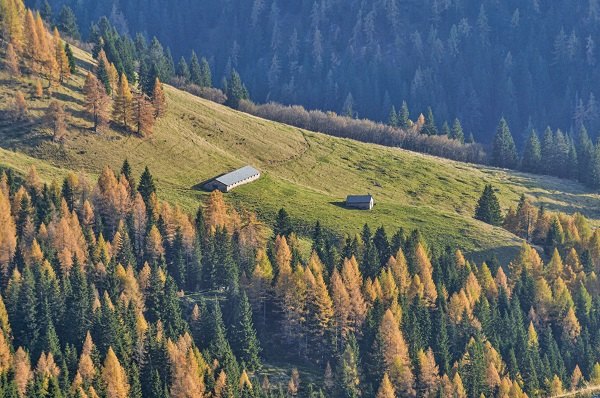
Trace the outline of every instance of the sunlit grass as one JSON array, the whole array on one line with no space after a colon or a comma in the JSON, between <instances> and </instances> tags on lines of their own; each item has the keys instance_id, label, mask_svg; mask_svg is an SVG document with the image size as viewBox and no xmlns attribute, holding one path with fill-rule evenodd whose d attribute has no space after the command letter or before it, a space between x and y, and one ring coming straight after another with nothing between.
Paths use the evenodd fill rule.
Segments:
<instances>
[{"instance_id":1,"label":"sunlit grass","mask_svg":"<svg viewBox=\"0 0 600 398\"><path fill-rule=\"evenodd\" d=\"M249 163L263 171L263 177L257 182L238 188L227 196L227 200L237 205L254 209L265 222L271 223L278 209L285 206L300 230L306 232L317 221L340 235L358 233L365 222L374 227L384 225L390 235L399 227L407 229L419 228L427 238L439 244L458 245L471 252L484 252L498 247L506 254L520 244L514 236L499 228L494 228L474 220L472 216L477 199L485 183L492 183L497 190L503 207L515 204L522 193L531 195L549 208L569 212L580 211L595 220L600 219L597 203L599 197L573 182L547 177L534 176L460 163L397 149L331 137L254 117L167 87L169 112L157 125L151 138L143 139L112 129L100 134L92 132L83 112L83 98L80 88L83 84L83 69L67 85L54 92L53 97L65 103L69 116L70 131L64 144L53 143L50 134L40 127L40 119L50 99L30 99L31 121L18 123L0 122L0 165L11 166L23 174L33 163L46 180L62 178L68 170L82 171L95 178L106 163L117 170L127 157L138 175L147 164L155 177L161 197L178 204L189 211L194 211L206 194L194 187L213 176ZM373 211L346 210L341 204L347 194L368 193L374 194L376 205ZM0 72L0 103L9 105L16 87L30 95L32 81L25 79L16 85ZM77 55L90 63L89 55L78 51Z\"/></svg>"}]
</instances>

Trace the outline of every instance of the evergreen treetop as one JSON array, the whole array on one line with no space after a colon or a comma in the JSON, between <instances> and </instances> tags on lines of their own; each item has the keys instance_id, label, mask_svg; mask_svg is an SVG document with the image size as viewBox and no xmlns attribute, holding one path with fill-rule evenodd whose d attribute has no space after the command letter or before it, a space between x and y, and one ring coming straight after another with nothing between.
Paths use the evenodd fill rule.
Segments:
<instances>
[{"instance_id":1,"label":"evergreen treetop","mask_svg":"<svg viewBox=\"0 0 600 398\"><path fill-rule=\"evenodd\" d=\"M476 207L475 218L492 225L501 225L503 218L501 212L500 206L492 185L488 184L485 187Z\"/></svg>"}]
</instances>

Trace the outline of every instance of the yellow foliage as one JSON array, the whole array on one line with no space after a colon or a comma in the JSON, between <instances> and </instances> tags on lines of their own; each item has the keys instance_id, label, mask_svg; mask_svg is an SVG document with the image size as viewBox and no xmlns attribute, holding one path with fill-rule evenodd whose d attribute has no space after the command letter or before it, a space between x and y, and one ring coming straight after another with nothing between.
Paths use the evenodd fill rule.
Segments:
<instances>
[{"instance_id":1,"label":"yellow foliage","mask_svg":"<svg viewBox=\"0 0 600 398\"><path fill-rule=\"evenodd\" d=\"M8 196L0 189L0 226L2 226L0 229L0 269L5 275L7 271L7 268L15 253L17 241L16 236L16 226L13 218L11 214L11 205Z\"/></svg>"},{"instance_id":2,"label":"yellow foliage","mask_svg":"<svg viewBox=\"0 0 600 398\"><path fill-rule=\"evenodd\" d=\"M24 351L22 347L19 347L15 353L13 362L14 370L14 379L17 387L17 391L22 398L26 396L26 392L29 381L32 379L33 375L28 354Z\"/></svg>"},{"instance_id":3,"label":"yellow foliage","mask_svg":"<svg viewBox=\"0 0 600 398\"><path fill-rule=\"evenodd\" d=\"M6 338L4 333L0 332L0 374L4 374L11 368L12 364L12 359L11 350L8 342Z\"/></svg>"},{"instance_id":4,"label":"yellow foliage","mask_svg":"<svg viewBox=\"0 0 600 398\"><path fill-rule=\"evenodd\" d=\"M106 394L107 398L127 398L129 393L130 388L127 375L124 369L119 362L119 361L112 348L113 347L109 347L104 363L102 371L102 379L106 386Z\"/></svg>"},{"instance_id":5,"label":"yellow foliage","mask_svg":"<svg viewBox=\"0 0 600 398\"><path fill-rule=\"evenodd\" d=\"M186 333L180 337L176 342L169 340L167 342L167 349L171 366L171 378L170 395L174 398L202 398L205 391L205 387L203 378L206 366L199 352L194 349L192 340L190 335Z\"/></svg>"},{"instance_id":6,"label":"yellow foliage","mask_svg":"<svg viewBox=\"0 0 600 398\"><path fill-rule=\"evenodd\" d=\"M395 392L393 387L390 381L389 377L387 373L384 373L384 375L382 381L378 390L376 398L395 398Z\"/></svg>"}]
</instances>

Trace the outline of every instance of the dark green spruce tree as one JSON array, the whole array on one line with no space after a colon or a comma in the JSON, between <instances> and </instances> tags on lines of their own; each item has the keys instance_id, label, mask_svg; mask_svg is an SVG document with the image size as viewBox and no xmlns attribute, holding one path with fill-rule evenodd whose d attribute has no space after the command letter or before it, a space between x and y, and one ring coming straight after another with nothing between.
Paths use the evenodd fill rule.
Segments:
<instances>
[{"instance_id":1,"label":"dark green spruce tree","mask_svg":"<svg viewBox=\"0 0 600 398\"><path fill-rule=\"evenodd\" d=\"M398 115L398 121L399 127L405 129L409 127L410 115L410 113L406 101L402 101L401 109Z\"/></svg>"},{"instance_id":2,"label":"dark green spruce tree","mask_svg":"<svg viewBox=\"0 0 600 398\"><path fill-rule=\"evenodd\" d=\"M451 130L449 126L447 121L445 121L442 126L442 128L440 132L440 134L449 137L452 135Z\"/></svg>"},{"instance_id":3,"label":"dark green spruce tree","mask_svg":"<svg viewBox=\"0 0 600 398\"><path fill-rule=\"evenodd\" d=\"M555 247L556 248L561 248L565 241L565 236L564 231L558 217L554 217L546 238L545 249L547 254L551 255Z\"/></svg>"},{"instance_id":4,"label":"dark green spruce tree","mask_svg":"<svg viewBox=\"0 0 600 398\"><path fill-rule=\"evenodd\" d=\"M97 68L96 69L96 74L101 83L103 84L106 91L106 93L110 95L112 93L112 89L110 84L110 80L108 70L108 66L102 59L98 64Z\"/></svg>"},{"instance_id":5,"label":"dark green spruce tree","mask_svg":"<svg viewBox=\"0 0 600 398\"><path fill-rule=\"evenodd\" d=\"M424 126L423 127L421 133L429 135L436 135L438 134L438 130L435 121L433 113L431 107L428 107L427 114Z\"/></svg>"},{"instance_id":6,"label":"dark green spruce tree","mask_svg":"<svg viewBox=\"0 0 600 398\"><path fill-rule=\"evenodd\" d=\"M176 75L180 78L186 83L190 81L191 76L189 68L187 63L184 57L181 57L177 66Z\"/></svg>"},{"instance_id":7,"label":"dark green spruce tree","mask_svg":"<svg viewBox=\"0 0 600 398\"><path fill-rule=\"evenodd\" d=\"M518 161L516 147L511 133L506 120L502 118L499 124L493 141L492 160L494 165L503 168L515 168Z\"/></svg>"},{"instance_id":8,"label":"dark green spruce tree","mask_svg":"<svg viewBox=\"0 0 600 398\"><path fill-rule=\"evenodd\" d=\"M64 4L60 12L57 23L57 26L60 31L64 33L68 36L76 40L80 40L80 34L75 15L70 7Z\"/></svg>"},{"instance_id":9,"label":"dark green spruce tree","mask_svg":"<svg viewBox=\"0 0 600 398\"><path fill-rule=\"evenodd\" d=\"M244 291L240 297L236 298L237 304L234 313L232 337L233 349L240 361L244 363L245 367L251 370L259 369L261 364L260 357L261 347L253 324L252 311L247 295Z\"/></svg>"},{"instance_id":10,"label":"dark green spruce tree","mask_svg":"<svg viewBox=\"0 0 600 398\"><path fill-rule=\"evenodd\" d=\"M144 171L140 177L140 183L139 181L138 191L141 195L147 206L151 195L156 192L156 186L152 175L148 167L145 167Z\"/></svg>"},{"instance_id":11,"label":"dark green spruce tree","mask_svg":"<svg viewBox=\"0 0 600 398\"><path fill-rule=\"evenodd\" d=\"M274 237L279 235L288 237L293 232L293 228L291 222L290 216L284 208L281 208L278 212L273 230Z\"/></svg>"},{"instance_id":12,"label":"dark green spruce tree","mask_svg":"<svg viewBox=\"0 0 600 398\"><path fill-rule=\"evenodd\" d=\"M192 51L190 62L189 66L190 78L191 83L201 86L202 80L202 73L199 61L195 51Z\"/></svg>"},{"instance_id":13,"label":"dark green spruce tree","mask_svg":"<svg viewBox=\"0 0 600 398\"><path fill-rule=\"evenodd\" d=\"M399 122L398 115L397 113L394 105L392 105L389 115L388 120L388 124L393 127L398 127Z\"/></svg>"},{"instance_id":14,"label":"dark green spruce tree","mask_svg":"<svg viewBox=\"0 0 600 398\"><path fill-rule=\"evenodd\" d=\"M497 226L501 224L503 219L499 203L493 188L489 183L485 187L476 207L475 218L489 224Z\"/></svg>"},{"instance_id":15,"label":"dark green spruce tree","mask_svg":"<svg viewBox=\"0 0 600 398\"><path fill-rule=\"evenodd\" d=\"M449 137L458 141L461 143L465 143L465 138L464 134L460 120L456 118L453 123L452 129Z\"/></svg>"},{"instance_id":16,"label":"dark green spruce tree","mask_svg":"<svg viewBox=\"0 0 600 398\"><path fill-rule=\"evenodd\" d=\"M73 52L69 43L65 43L65 51L67 58L70 72L72 74L76 73L77 68L76 64L76 60L74 56Z\"/></svg>"},{"instance_id":17,"label":"dark green spruce tree","mask_svg":"<svg viewBox=\"0 0 600 398\"><path fill-rule=\"evenodd\" d=\"M551 129L547 127L542 137L541 144L541 152L542 164L540 170L541 173L549 174L550 175L554 174L556 170L555 166L556 160L556 152L555 148L554 135Z\"/></svg>"},{"instance_id":18,"label":"dark green spruce tree","mask_svg":"<svg viewBox=\"0 0 600 398\"><path fill-rule=\"evenodd\" d=\"M200 86L203 87L208 87L206 88L212 87L212 75L210 66L207 60L203 57L201 60L200 65Z\"/></svg>"},{"instance_id":19,"label":"dark green spruce tree","mask_svg":"<svg viewBox=\"0 0 600 398\"><path fill-rule=\"evenodd\" d=\"M226 93L227 99L225 105L235 109L239 108L240 101L243 100L249 99L249 95L247 90L242 81L238 72L234 70L227 81L227 86Z\"/></svg>"},{"instance_id":20,"label":"dark green spruce tree","mask_svg":"<svg viewBox=\"0 0 600 398\"><path fill-rule=\"evenodd\" d=\"M523 171L535 173L540 171L541 167L542 158L541 145L538 136L535 130L532 130L525 145L521 164L521 168Z\"/></svg>"}]
</instances>

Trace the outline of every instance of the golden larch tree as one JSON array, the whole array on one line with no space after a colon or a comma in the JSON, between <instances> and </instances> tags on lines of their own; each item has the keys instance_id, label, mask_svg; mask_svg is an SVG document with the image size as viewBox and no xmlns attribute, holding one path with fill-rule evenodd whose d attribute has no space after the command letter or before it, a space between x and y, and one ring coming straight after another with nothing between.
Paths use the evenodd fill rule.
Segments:
<instances>
[{"instance_id":1,"label":"golden larch tree","mask_svg":"<svg viewBox=\"0 0 600 398\"><path fill-rule=\"evenodd\" d=\"M380 297L386 307L390 307L395 300L396 302L399 292L399 290L396 284L395 279L392 272L390 268L382 270L377 280L381 290L381 295Z\"/></svg>"},{"instance_id":2,"label":"golden larch tree","mask_svg":"<svg viewBox=\"0 0 600 398\"><path fill-rule=\"evenodd\" d=\"M130 127L133 121L133 96L126 75L122 73L114 98L113 109L113 119L120 124L126 129Z\"/></svg>"},{"instance_id":3,"label":"golden larch tree","mask_svg":"<svg viewBox=\"0 0 600 398\"><path fill-rule=\"evenodd\" d=\"M480 268L477 276L479 283L485 294L488 299L495 298L498 296L498 289L497 285L487 264L483 262Z\"/></svg>"},{"instance_id":4,"label":"golden larch tree","mask_svg":"<svg viewBox=\"0 0 600 398\"><path fill-rule=\"evenodd\" d=\"M565 334L570 340L574 340L578 337L581 332L581 327L573 309L573 307L570 307L566 315L562 321L562 329Z\"/></svg>"},{"instance_id":5,"label":"golden larch tree","mask_svg":"<svg viewBox=\"0 0 600 398\"><path fill-rule=\"evenodd\" d=\"M32 11L28 9L25 15L24 22L24 48L23 54L25 58L27 68L28 68L33 72L39 72L38 56L41 51L41 45L38 34L36 22Z\"/></svg>"},{"instance_id":6,"label":"golden larch tree","mask_svg":"<svg viewBox=\"0 0 600 398\"><path fill-rule=\"evenodd\" d=\"M152 101L154 108L155 113L154 114L156 118L163 117L166 113L167 109L167 105L166 98L162 84L157 76L155 81L154 86L152 97Z\"/></svg>"},{"instance_id":7,"label":"golden larch tree","mask_svg":"<svg viewBox=\"0 0 600 398\"><path fill-rule=\"evenodd\" d=\"M415 253L415 267L418 275L423 286L423 297L425 302L430 306L435 306L437 298L437 290L432 275L433 270L431 262L427 254L425 249L420 242L417 246Z\"/></svg>"},{"instance_id":8,"label":"golden larch tree","mask_svg":"<svg viewBox=\"0 0 600 398\"><path fill-rule=\"evenodd\" d=\"M552 283L558 279L558 278L563 276L564 269L564 265L561 257L557 249L555 248L552 256L550 262L548 262L545 268L546 277L549 282Z\"/></svg>"},{"instance_id":9,"label":"golden larch tree","mask_svg":"<svg viewBox=\"0 0 600 398\"><path fill-rule=\"evenodd\" d=\"M291 251L287 243L287 239L283 236L278 235L275 240L275 245L274 249L275 253L275 265L277 266L278 274L275 286L275 292L279 300L283 301L285 296L290 288L292 272L291 261L292 258Z\"/></svg>"},{"instance_id":10,"label":"golden larch tree","mask_svg":"<svg viewBox=\"0 0 600 398\"><path fill-rule=\"evenodd\" d=\"M215 379L215 384L213 390L213 397L216 398L224 398L225 396L227 385L227 378L226 374L224 370L221 370L216 380Z\"/></svg>"},{"instance_id":11,"label":"golden larch tree","mask_svg":"<svg viewBox=\"0 0 600 398\"><path fill-rule=\"evenodd\" d=\"M411 282L411 278L408 270L408 266L407 261L402 249L399 249L395 257L390 258L388 265L391 270L393 275L400 294L403 295L407 294Z\"/></svg>"},{"instance_id":12,"label":"golden larch tree","mask_svg":"<svg viewBox=\"0 0 600 398\"><path fill-rule=\"evenodd\" d=\"M250 381L249 377L245 369L244 369L240 377L239 383L239 387L240 391L247 389L248 391L252 391L252 385Z\"/></svg>"},{"instance_id":13,"label":"golden larch tree","mask_svg":"<svg viewBox=\"0 0 600 398\"><path fill-rule=\"evenodd\" d=\"M494 389L500 385L501 381L501 379L498 371L496 366L493 362L489 362L486 369L486 384L492 389Z\"/></svg>"},{"instance_id":14,"label":"golden larch tree","mask_svg":"<svg viewBox=\"0 0 600 398\"><path fill-rule=\"evenodd\" d=\"M453 396L456 398L467 398L467 394L459 372L456 372L452 380L453 388Z\"/></svg>"},{"instance_id":15,"label":"golden larch tree","mask_svg":"<svg viewBox=\"0 0 600 398\"><path fill-rule=\"evenodd\" d=\"M111 99L107 94L104 87L95 75L88 71L83 89L85 96L85 109L91 117L93 121L93 128L96 132L103 129L107 126L110 116Z\"/></svg>"},{"instance_id":16,"label":"golden larch tree","mask_svg":"<svg viewBox=\"0 0 600 398\"><path fill-rule=\"evenodd\" d=\"M441 379L440 388L440 397L443 398L452 398L454 397L453 392L453 387L452 382L448 376L447 374L444 374Z\"/></svg>"},{"instance_id":17,"label":"golden larch tree","mask_svg":"<svg viewBox=\"0 0 600 398\"><path fill-rule=\"evenodd\" d=\"M152 134L155 121L154 108L148 97L141 91L134 94L132 102L132 122L137 134L143 137Z\"/></svg>"},{"instance_id":18,"label":"golden larch tree","mask_svg":"<svg viewBox=\"0 0 600 398\"><path fill-rule=\"evenodd\" d=\"M192 339L190 335L186 333L175 342L168 340L167 345L167 349L171 366L171 385L169 391L172 398L202 398L205 392L204 373L207 367L199 351L193 345Z\"/></svg>"},{"instance_id":19,"label":"golden larch tree","mask_svg":"<svg viewBox=\"0 0 600 398\"><path fill-rule=\"evenodd\" d=\"M16 52L12 43L9 43L6 50L6 54L5 67L10 75L14 78L20 78L21 74L19 66L19 58Z\"/></svg>"},{"instance_id":20,"label":"golden larch tree","mask_svg":"<svg viewBox=\"0 0 600 398\"><path fill-rule=\"evenodd\" d=\"M20 346L15 353L13 361L14 373L14 378L18 393L20 397L24 398L26 395L28 385L33 376L33 374L28 353Z\"/></svg>"},{"instance_id":21,"label":"golden larch tree","mask_svg":"<svg viewBox=\"0 0 600 398\"><path fill-rule=\"evenodd\" d=\"M550 383L549 390L549 396L553 397L556 396L560 395L564 393L563 385L561 379L556 375L554 375Z\"/></svg>"},{"instance_id":22,"label":"golden larch tree","mask_svg":"<svg viewBox=\"0 0 600 398\"><path fill-rule=\"evenodd\" d=\"M589 380L589 384L592 386L600 386L600 363L596 362L594 365L590 374Z\"/></svg>"},{"instance_id":23,"label":"golden larch tree","mask_svg":"<svg viewBox=\"0 0 600 398\"><path fill-rule=\"evenodd\" d=\"M38 52L35 57L36 60L39 66L39 71L48 81L48 88L54 87L58 84L59 78L59 71L57 62L54 53L54 47L49 33L46 28L39 12L35 12L35 20L36 28L39 44Z\"/></svg>"},{"instance_id":24,"label":"golden larch tree","mask_svg":"<svg viewBox=\"0 0 600 398\"><path fill-rule=\"evenodd\" d=\"M25 13L25 6L22 0L5 0L0 2L0 33L10 42L15 43L15 50L20 53L23 43L23 20Z\"/></svg>"},{"instance_id":25,"label":"golden larch tree","mask_svg":"<svg viewBox=\"0 0 600 398\"><path fill-rule=\"evenodd\" d=\"M15 120L21 120L27 118L28 109L28 105L24 95L21 91L18 90L15 92L15 96L13 108L13 116Z\"/></svg>"},{"instance_id":26,"label":"golden larch tree","mask_svg":"<svg viewBox=\"0 0 600 398\"><path fill-rule=\"evenodd\" d=\"M109 347L102 370L102 379L106 387L106 398L128 398L130 387L128 380L127 374L121 365L111 346Z\"/></svg>"},{"instance_id":27,"label":"golden larch tree","mask_svg":"<svg viewBox=\"0 0 600 398\"><path fill-rule=\"evenodd\" d=\"M11 348L7 339L4 333L0 332L0 375L6 374L7 371L11 368L12 364L12 359Z\"/></svg>"},{"instance_id":28,"label":"golden larch tree","mask_svg":"<svg viewBox=\"0 0 600 398\"><path fill-rule=\"evenodd\" d=\"M331 287L331 295L334 306L334 322L336 341L339 341L337 337L345 337L349 331L349 325L348 321L350 314L350 299L341 277L337 269L334 269L331 279L330 285Z\"/></svg>"},{"instance_id":29,"label":"golden larch tree","mask_svg":"<svg viewBox=\"0 0 600 398\"><path fill-rule=\"evenodd\" d=\"M508 279L502 267L499 267L497 271L496 275L494 279L496 283L498 290L503 289L506 294L510 297L511 290L509 285L508 283Z\"/></svg>"},{"instance_id":30,"label":"golden larch tree","mask_svg":"<svg viewBox=\"0 0 600 398\"><path fill-rule=\"evenodd\" d=\"M311 332L317 336L323 336L326 331L330 328L332 320L334 314L332 301L322 276L319 272L314 275L310 267L307 267L304 276L307 289L307 295L306 299L309 310L308 319L309 317L309 326L315 327Z\"/></svg>"},{"instance_id":31,"label":"golden larch tree","mask_svg":"<svg viewBox=\"0 0 600 398\"><path fill-rule=\"evenodd\" d=\"M584 381L583 375L578 365L576 365L572 373L570 381L570 387L571 391L577 390L577 389L581 388Z\"/></svg>"},{"instance_id":32,"label":"golden larch tree","mask_svg":"<svg viewBox=\"0 0 600 398\"><path fill-rule=\"evenodd\" d=\"M91 336L88 330L86 336L80 357L78 367L78 373L82 379L83 382L88 383L92 382L96 375L96 369L92 359L93 352L95 347Z\"/></svg>"},{"instance_id":33,"label":"golden larch tree","mask_svg":"<svg viewBox=\"0 0 600 398\"><path fill-rule=\"evenodd\" d=\"M439 369L436 363L432 349L430 348L426 351L420 350L417 356L419 369L418 378L418 383L420 396L425 397L432 397L436 396L440 384Z\"/></svg>"},{"instance_id":34,"label":"golden larch tree","mask_svg":"<svg viewBox=\"0 0 600 398\"><path fill-rule=\"evenodd\" d=\"M8 266L12 259L15 253L17 243L16 232L16 226L13 218L11 214L11 205L7 194L0 189L0 268L5 275L8 269Z\"/></svg>"},{"instance_id":35,"label":"golden larch tree","mask_svg":"<svg viewBox=\"0 0 600 398\"><path fill-rule=\"evenodd\" d=\"M209 196L205 210L205 219L208 227L214 232L217 226L223 227L227 226L228 222L227 207L224 201L223 195L219 190L214 190Z\"/></svg>"},{"instance_id":36,"label":"golden larch tree","mask_svg":"<svg viewBox=\"0 0 600 398\"><path fill-rule=\"evenodd\" d=\"M353 258L344 260L341 272L341 276L348 294L350 302L350 307L349 320L351 325L356 331L361 326L365 318L367 310L367 304L365 301L362 291L362 286L363 280L356 260L354 256L351 257Z\"/></svg>"},{"instance_id":37,"label":"golden larch tree","mask_svg":"<svg viewBox=\"0 0 600 398\"><path fill-rule=\"evenodd\" d=\"M48 379L52 377L57 377L60 373L60 369L56 363L54 357L52 353L48 353L42 352L36 366L35 373L44 380L45 383L47 383Z\"/></svg>"},{"instance_id":38,"label":"golden larch tree","mask_svg":"<svg viewBox=\"0 0 600 398\"><path fill-rule=\"evenodd\" d=\"M251 302L257 311L263 312L263 320L265 320L265 303L267 299L273 277L273 268L265 249L259 249L256 254L255 267L250 280L250 286L248 290L248 294Z\"/></svg>"},{"instance_id":39,"label":"golden larch tree","mask_svg":"<svg viewBox=\"0 0 600 398\"><path fill-rule=\"evenodd\" d=\"M9 321L8 313L2 295L0 295L0 332L2 332L5 336L10 337L11 335L11 329Z\"/></svg>"},{"instance_id":40,"label":"golden larch tree","mask_svg":"<svg viewBox=\"0 0 600 398\"><path fill-rule=\"evenodd\" d=\"M408 351L408 347L400 329L399 325L392 312L388 308L383 317L379 329L379 334L381 345L379 348L385 368L388 373L396 391L403 396L415 396L414 383L414 377Z\"/></svg>"},{"instance_id":41,"label":"golden larch tree","mask_svg":"<svg viewBox=\"0 0 600 398\"><path fill-rule=\"evenodd\" d=\"M54 99L49 105L46 111L45 116L45 120L47 124L52 131L54 141L60 141L64 139L67 129L66 116L63 105Z\"/></svg>"},{"instance_id":42,"label":"golden larch tree","mask_svg":"<svg viewBox=\"0 0 600 398\"><path fill-rule=\"evenodd\" d=\"M380 384L376 397L377 398L394 398L396 397L395 392L389 377L387 373L384 373L384 375L381 383Z\"/></svg>"},{"instance_id":43,"label":"golden larch tree","mask_svg":"<svg viewBox=\"0 0 600 398\"><path fill-rule=\"evenodd\" d=\"M146 239L146 251L149 257L153 261L157 261L165 253L162 238L160 233L156 225L152 225L150 230Z\"/></svg>"},{"instance_id":44,"label":"golden larch tree","mask_svg":"<svg viewBox=\"0 0 600 398\"><path fill-rule=\"evenodd\" d=\"M530 321L530 323L528 327L528 331L527 344L528 348L532 349L536 349L539 347L538 336L532 321Z\"/></svg>"},{"instance_id":45,"label":"golden larch tree","mask_svg":"<svg viewBox=\"0 0 600 398\"><path fill-rule=\"evenodd\" d=\"M539 277L542 273L543 263L537 251L528 244L527 243L523 243L516 258L509 264L509 268L511 277L512 284L514 284L520 277L523 271L526 270L535 278Z\"/></svg>"},{"instance_id":46,"label":"golden larch tree","mask_svg":"<svg viewBox=\"0 0 600 398\"><path fill-rule=\"evenodd\" d=\"M60 83L62 83L70 77L71 72L65 48L57 28L55 27L53 32L54 52L55 61L58 68L58 74Z\"/></svg>"},{"instance_id":47,"label":"golden larch tree","mask_svg":"<svg viewBox=\"0 0 600 398\"><path fill-rule=\"evenodd\" d=\"M481 294L481 287L478 281L473 272L468 275L465 285L464 290L465 288L465 293L469 301L470 307L474 307L476 302L478 302Z\"/></svg>"}]
</instances>

